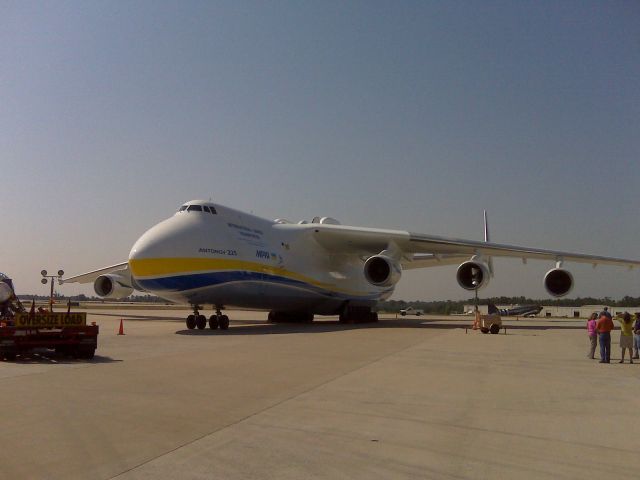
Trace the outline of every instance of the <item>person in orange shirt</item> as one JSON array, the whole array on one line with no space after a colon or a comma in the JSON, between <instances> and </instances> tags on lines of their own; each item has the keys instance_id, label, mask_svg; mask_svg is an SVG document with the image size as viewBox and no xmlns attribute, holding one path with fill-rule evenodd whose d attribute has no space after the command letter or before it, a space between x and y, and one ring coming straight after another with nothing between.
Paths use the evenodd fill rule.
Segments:
<instances>
[{"instance_id":1,"label":"person in orange shirt","mask_svg":"<svg viewBox=\"0 0 640 480\"><path fill-rule=\"evenodd\" d=\"M601 359L599 363L610 363L611 337L610 331L615 327L612 320L608 315L601 314L596 326L599 335L600 351L600 355Z\"/></svg>"}]
</instances>

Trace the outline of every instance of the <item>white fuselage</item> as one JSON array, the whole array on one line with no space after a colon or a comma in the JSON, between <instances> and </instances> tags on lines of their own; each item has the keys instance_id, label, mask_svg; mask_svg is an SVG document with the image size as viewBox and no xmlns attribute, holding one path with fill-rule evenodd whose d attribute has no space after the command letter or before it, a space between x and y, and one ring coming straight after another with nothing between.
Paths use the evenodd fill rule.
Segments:
<instances>
[{"instance_id":1,"label":"white fuselage","mask_svg":"<svg viewBox=\"0 0 640 480\"><path fill-rule=\"evenodd\" d=\"M300 225L279 223L207 202L188 202L200 206L202 211L185 209L151 228L136 241L129 255L129 267L134 287L172 301L200 305L206 304L327 314L337 313L346 305L372 306L377 300L390 297L394 287L379 287L367 282L363 272L364 259L353 253L333 254L318 244L311 235L311 230Z\"/></svg>"}]
</instances>

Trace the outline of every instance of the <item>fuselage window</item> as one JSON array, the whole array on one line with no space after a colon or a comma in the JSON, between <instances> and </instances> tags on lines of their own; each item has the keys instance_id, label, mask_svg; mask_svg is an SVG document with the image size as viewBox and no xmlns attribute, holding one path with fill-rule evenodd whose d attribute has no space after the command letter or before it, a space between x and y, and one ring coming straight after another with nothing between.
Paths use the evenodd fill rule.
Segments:
<instances>
[{"instance_id":1,"label":"fuselage window","mask_svg":"<svg viewBox=\"0 0 640 480\"><path fill-rule=\"evenodd\" d=\"M203 206L204 211L208 213L210 213L209 207L207 206Z\"/></svg>"},{"instance_id":2,"label":"fuselage window","mask_svg":"<svg viewBox=\"0 0 640 480\"><path fill-rule=\"evenodd\" d=\"M202 211L202 206L198 205L191 205L188 207L188 211Z\"/></svg>"}]
</instances>

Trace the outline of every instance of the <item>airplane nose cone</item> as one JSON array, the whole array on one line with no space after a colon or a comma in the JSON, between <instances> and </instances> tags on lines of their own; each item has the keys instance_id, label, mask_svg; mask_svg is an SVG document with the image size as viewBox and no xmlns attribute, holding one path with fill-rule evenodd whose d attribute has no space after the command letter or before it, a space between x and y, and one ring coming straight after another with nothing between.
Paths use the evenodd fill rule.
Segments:
<instances>
[{"instance_id":1,"label":"airplane nose cone","mask_svg":"<svg viewBox=\"0 0 640 480\"><path fill-rule=\"evenodd\" d=\"M185 235L186 234L187 226L170 218L154 226L148 230L136 241L131 250L129 256L129 261L156 258L160 258L175 257Z\"/></svg>"}]
</instances>

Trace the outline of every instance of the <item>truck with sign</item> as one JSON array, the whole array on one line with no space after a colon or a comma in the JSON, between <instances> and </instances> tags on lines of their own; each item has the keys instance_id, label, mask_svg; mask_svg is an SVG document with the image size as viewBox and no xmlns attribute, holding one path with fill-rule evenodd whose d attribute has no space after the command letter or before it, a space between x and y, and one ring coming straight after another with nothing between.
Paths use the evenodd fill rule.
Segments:
<instances>
[{"instance_id":1,"label":"truck with sign","mask_svg":"<svg viewBox=\"0 0 640 480\"><path fill-rule=\"evenodd\" d=\"M65 312L48 312L46 313L19 313L15 315L12 321L3 321L0 325L0 357L10 360L15 360L17 356L35 349L53 349L59 354L72 356L76 358L89 359L93 358L97 347L98 325L86 325L86 312L69 313Z\"/></svg>"},{"instance_id":2,"label":"truck with sign","mask_svg":"<svg viewBox=\"0 0 640 480\"><path fill-rule=\"evenodd\" d=\"M17 356L27 353L35 349L53 349L59 354L72 356L78 358L89 359L93 358L97 347L97 338L100 329L96 324L86 325L86 312L52 312L48 311L36 312L33 304L30 313L26 311L15 295L12 282L6 275L0 274L0 359L15 360Z\"/></svg>"}]
</instances>

